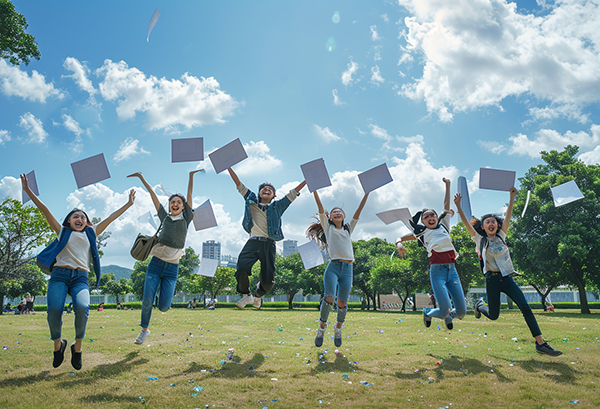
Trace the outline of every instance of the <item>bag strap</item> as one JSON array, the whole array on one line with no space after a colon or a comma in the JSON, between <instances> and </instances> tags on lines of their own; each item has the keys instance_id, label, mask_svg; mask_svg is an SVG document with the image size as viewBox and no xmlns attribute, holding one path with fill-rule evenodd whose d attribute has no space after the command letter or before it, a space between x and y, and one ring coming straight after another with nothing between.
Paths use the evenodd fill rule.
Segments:
<instances>
[{"instance_id":1,"label":"bag strap","mask_svg":"<svg viewBox=\"0 0 600 409\"><path fill-rule=\"evenodd\" d=\"M155 234L154 233L154 237L158 237L157 236L161 229L162 228L164 219L162 220L161 221L161 222Z\"/></svg>"}]
</instances>

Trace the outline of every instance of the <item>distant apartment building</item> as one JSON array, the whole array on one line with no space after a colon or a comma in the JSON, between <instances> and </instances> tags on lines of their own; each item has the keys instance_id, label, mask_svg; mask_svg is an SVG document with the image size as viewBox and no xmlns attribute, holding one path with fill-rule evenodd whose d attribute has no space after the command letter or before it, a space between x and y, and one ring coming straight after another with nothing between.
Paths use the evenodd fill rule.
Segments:
<instances>
[{"instance_id":1,"label":"distant apartment building","mask_svg":"<svg viewBox=\"0 0 600 409\"><path fill-rule=\"evenodd\" d=\"M224 266L232 268L237 268L237 257L229 255L222 255L221 258L221 265Z\"/></svg>"},{"instance_id":2,"label":"distant apartment building","mask_svg":"<svg viewBox=\"0 0 600 409\"><path fill-rule=\"evenodd\" d=\"M202 258L212 259L219 260L221 259L221 243L213 240L208 240L202 244Z\"/></svg>"},{"instance_id":3,"label":"distant apartment building","mask_svg":"<svg viewBox=\"0 0 600 409\"><path fill-rule=\"evenodd\" d=\"M297 240L284 240L283 243L283 257L286 257L290 255L298 252Z\"/></svg>"}]
</instances>

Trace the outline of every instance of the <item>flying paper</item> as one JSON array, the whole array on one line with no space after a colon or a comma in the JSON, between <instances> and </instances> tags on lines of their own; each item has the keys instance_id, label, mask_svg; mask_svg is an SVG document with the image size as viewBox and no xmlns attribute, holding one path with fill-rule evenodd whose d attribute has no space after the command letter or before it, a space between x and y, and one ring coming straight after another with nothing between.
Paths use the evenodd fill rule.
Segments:
<instances>
[{"instance_id":1,"label":"flying paper","mask_svg":"<svg viewBox=\"0 0 600 409\"><path fill-rule=\"evenodd\" d=\"M472 213L466 177L460 176L458 179L458 192L461 196L461 207L468 220L470 220L472 216Z\"/></svg>"},{"instance_id":2,"label":"flying paper","mask_svg":"<svg viewBox=\"0 0 600 409\"><path fill-rule=\"evenodd\" d=\"M209 277L214 277L215 274L220 262L219 260L215 259L202 258L199 266L194 269L193 273L196 274Z\"/></svg>"},{"instance_id":3,"label":"flying paper","mask_svg":"<svg viewBox=\"0 0 600 409\"><path fill-rule=\"evenodd\" d=\"M321 188L327 187L332 185L323 159L321 158L301 165L301 169L307 184L308 189L311 193Z\"/></svg>"},{"instance_id":4,"label":"flying paper","mask_svg":"<svg viewBox=\"0 0 600 409\"><path fill-rule=\"evenodd\" d=\"M210 228L218 225L216 220L212 206L210 200L206 200L204 203L194 210L194 215L193 220L196 231Z\"/></svg>"},{"instance_id":5,"label":"flying paper","mask_svg":"<svg viewBox=\"0 0 600 409\"><path fill-rule=\"evenodd\" d=\"M584 197L574 180L570 181L555 187L551 187L551 190L555 206L558 207L572 202L578 200L583 199Z\"/></svg>"},{"instance_id":6,"label":"flying paper","mask_svg":"<svg viewBox=\"0 0 600 409\"><path fill-rule=\"evenodd\" d=\"M203 137L194 138L172 139L172 163L181 162L191 162L204 160L203 141Z\"/></svg>"},{"instance_id":7,"label":"flying paper","mask_svg":"<svg viewBox=\"0 0 600 409\"><path fill-rule=\"evenodd\" d=\"M510 191L511 188L514 187L514 183L516 178L516 171L511 171L501 170L485 168L480 168L479 188L483 189L505 191Z\"/></svg>"},{"instance_id":8,"label":"flying paper","mask_svg":"<svg viewBox=\"0 0 600 409\"><path fill-rule=\"evenodd\" d=\"M154 218L151 212L149 211L138 218L138 221L141 223L147 223L151 224L154 229L157 229L156 222L155 224Z\"/></svg>"},{"instance_id":9,"label":"flying paper","mask_svg":"<svg viewBox=\"0 0 600 409\"><path fill-rule=\"evenodd\" d=\"M297 247L306 270L310 269L324 263L323 256L320 250L318 245L314 239L309 242L304 244Z\"/></svg>"},{"instance_id":10,"label":"flying paper","mask_svg":"<svg viewBox=\"0 0 600 409\"><path fill-rule=\"evenodd\" d=\"M82 188L100 181L110 178L110 174L103 153L91 157L71 164L72 169L78 188Z\"/></svg>"},{"instance_id":11,"label":"flying paper","mask_svg":"<svg viewBox=\"0 0 600 409\"><path fill-rule=\"evenodd\" d=\"M39 196L39 191L36 178L35 175L35 171L32 171L26 175L29 187L36 196ZM30 200L31 200L28 194L23 191L22 192L22 204L24 204Z\"/></svg>"},{"instance_id":12,"label":"flying paper","mask_svg":"<svg viewBox=\"0 0 600 409\"><path fill-rule=\"evenodd\" d=\"M529 189L528 191L525 205L522 212L521 217L523 217L525 213L529 203L531 192Z\"/></svg>"},{"instance_id":13,"label":"flying paper","mask_svg":"<svg viewBox=\"0 0 600 409\"><path fill-rule=\"evenodd\" d=\"M149 23L148 30L147 38L147 42L149 42L149 38L150 34L157 22L160 16L160 12L159 11L157 7L153 14Z\"/></svg>"},{"instance_id":14,"label":"flying paper","mask_svg":"<svg viewBox=\"0 0 600 409\"><path fill-rule=\"evenodd\" d=\"M240 162L248 157L239 138L235 140L209 154L209 157L217 174L227 169Z\"/></svg>"},{"instance_id":15,"label":"flying paper","mask_svg":"<svg viewBox=\"0 0 600 409\"><path fill-rule=\"evenodd\" d=\"M358 175L360 183L364 190L365 194L375 190L393 181L390 173L386 163L382 164Z\"/></svg>"},{"instance_id":16,"label":"flying paper","mask_svg":"<svg viewBox=\"0 0 600 409\"><path fill-rule=\"evenodd\" d=\"M408 208L401 208L399 209L395 209L375 214L387 225L388 225L397 221L401 220L408 229L411 229L409 222L412 217L410 212Z\"/></svg>"}]
</instances>

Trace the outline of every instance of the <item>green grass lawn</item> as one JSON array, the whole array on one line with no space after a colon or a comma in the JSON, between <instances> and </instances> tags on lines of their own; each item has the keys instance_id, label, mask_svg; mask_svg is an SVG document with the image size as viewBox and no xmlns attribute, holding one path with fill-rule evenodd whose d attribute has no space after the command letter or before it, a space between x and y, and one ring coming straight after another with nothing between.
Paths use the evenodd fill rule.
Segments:
<instances>
[{"instance_id":1,"label":"green grass lawn","mask_svg":"<svg viewBox=\"0 0 600 409\"><path fill-rule=\"evenodd\" d=\"M77 372L71 367L69 347L62 367L52 368L52 348L45 313L0 316L0 344L5 347L0 352L0 408L111 408L134 407L161 408L389 408L535 408L600 407L600 346L599 313L585 316L573 311L549 313L534 310L546 340L564 355L554 358L535 353L534 341L518 310L504 310L497 321L476 320L471 312L461 321L455 320L454 330L447 332L441 320L434 320L429 330L424 328L420 312L400 313L363 311L349 311L343 333L343 345L336 354L331 323L323 347L313 346L318 316L317 310L258 310L248 307L244 310L220 309L213 311L173 309L165 313L154 311L150 327L151 333L143 346L132 344L139 332L140 311L91 311L83 347L83 369ZM73 314L64 316L63 336L72 342L74 337ZM236 349L232 360L225 357L230 348Z\"/></svg>"}]
</instances>

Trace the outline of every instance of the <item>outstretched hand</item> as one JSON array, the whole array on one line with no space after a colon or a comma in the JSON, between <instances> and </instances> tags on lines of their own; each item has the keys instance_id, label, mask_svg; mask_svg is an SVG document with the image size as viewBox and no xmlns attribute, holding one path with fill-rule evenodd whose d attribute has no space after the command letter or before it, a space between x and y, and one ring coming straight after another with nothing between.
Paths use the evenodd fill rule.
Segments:
<instances>
[{"instance_id":1,"label":"outstretched hand","mask_svg":"<svg viewBox=\"0 0 600 409\"><path fill-rule=\"evenodd\" d=\"M134 204L136 191L133 189L131 189L129 193L129 197L128 202L129 205L133 205Z\"/></svg>"},{"instance_id":2,"label":"outstretched hand","mask_svg":"<svg viewBox=\"0 0 600 409\"><path fill-rule=\"evenodd\" d=\"M457 208L460 209L461 207L461 201L462 197L460 193L456 193L454 197L454 202Z\"/></svg>"},{"instance_id":3,"label":"outstretched hand","mask_svg":"<svg viewBox=\"0 0 600 409\"><path fill-rule=\"evenodd\" d=\"M444 183L448 185L449 184L451 183L451 180L446 178L444 178L442 179Z\"/></svg>"},{"instance_id":4,"label":"outstretched hand","mask_svg":"<svg viewBox=\"0 0 600 409\"><path fill-rule=\"evenodd\" d=\"M199 172L204 172L204 169L200 169L191 171L190 172L189 174L192 175Z\"/></svg>"},{"instance_id":5,"label":"outstretched hand","mask_svg":"<svg viewBox=\"0 0 600 409\"><path fill-rule=\"evenodd\" d=\"M397 242L397 249L399 257L404 258L406 258L406 253L407 255L406 249L400 241L398 244Z\"/></svg>"},{"instance_id":6,"label":"outstretched hand","mask_svg":"<svg viewBox=\"0 0 600 409\"><path fill-rule=\"evenodd\" d=\"M515 198L518 192L517 188L513 186L510 190L509 192L510 194L511 199L514 199L514 196Z\"/></svg>"},{"instance_id":7,"label":"outstretched hand","mask_svg":"<svg viewBox=\"0 0 600 409\"><path fill-rule=\"evenodd\" d=\"M136 172L127 176L128 178L131 177L139 177L141 180L143 176L142 177L142 172Z\"/></svg>"},{"instance_id":8,"label":"outstretched hand","mask_svg":"<svg viewBox=\"0 0 600 409\"><path fill-rule=\"evenodd\" d=\"M30 189L28 184L28 180L26 174L21 174L20 177L23 190L27 191Z\"/></svg>"}]
</instances>

